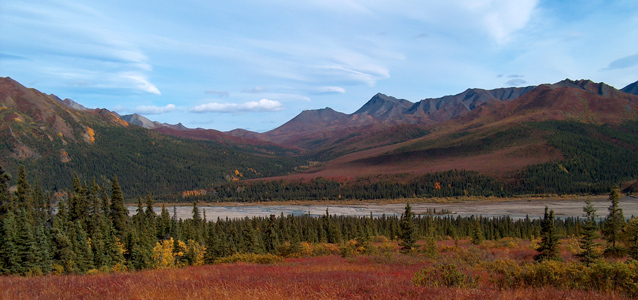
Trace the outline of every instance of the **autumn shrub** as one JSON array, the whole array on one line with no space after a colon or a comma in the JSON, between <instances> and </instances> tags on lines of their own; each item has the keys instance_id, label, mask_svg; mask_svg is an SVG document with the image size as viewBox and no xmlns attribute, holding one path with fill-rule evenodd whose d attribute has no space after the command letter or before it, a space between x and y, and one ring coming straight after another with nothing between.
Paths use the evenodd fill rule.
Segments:
<instances>
[{"instance_id":1,"label":"autumn shrub","mask_svg":"<svg viewBox=\"0 0 638 300\"><path fill-rule=\"evenodd\" d=\"M413 283L418 286L436 287L450 287L473 288L478 286L478 278L474 276L465 273L457 267L457 265L449 263L444 263L436 266L429 266L424 268L416 273L413 279Z\"/></svg>"},{"instance_id":2,"label":"autumn shrub","mask_svg":"<svg viewBox=\"0 0 638 300\"><path fill-rule=\"evenodd\" d=\"M213 262L217 264L226 263L244 262L248 263L269 264L283 262L284 258L280 256L268 253L269 254L242 253L237 253L230 256L218 258Z\"/></svg>"},{"instance_id":3,"label":"autumn shrub","mask_svg":"<svg viewBox=\"0 0 638 300\"><path fill-rule=\"evenodd\" d=\"M370 247L368 243L363 243L360 241L356 239L352 239L347 242L340 247L340 253L342 257L350 257L350 256L366 254L370 252Z\"/></svg>"}]
</instances>

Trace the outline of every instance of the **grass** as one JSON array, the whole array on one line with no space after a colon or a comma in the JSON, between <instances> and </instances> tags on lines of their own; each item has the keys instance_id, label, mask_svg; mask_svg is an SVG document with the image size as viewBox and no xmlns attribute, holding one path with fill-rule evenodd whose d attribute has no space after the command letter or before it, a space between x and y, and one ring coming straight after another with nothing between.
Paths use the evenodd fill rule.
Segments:
<instances>
[{"instance_id":1,"label":"grass","mask_svg":"<svg viewBox=\"0 0 638 300\"><path fill-rule=\"evenodd\" d=\"M269 299L506 299L630 299L616 290L597 291L591 288L564 288L547 285L532 286L527 284L503 285L508 278L498 277L499 273L492 270L533 264L532 257L535 253L528 241L509 238L476 246L464 241L445 240L436 242L438 253L435 257L418 252L406 255L398 253L397 243L386 241L373 243L372 253L347 257L336 255L313 257L290 258L270 264L261 264L238 262L174 269L165 269L112 274L24 277L9 276L0 278L0 299ZM474 278L468 284L430 285L417 282L417 273L435 269L439 271L447 271L457 283L465 278ZM562 247L563 263L577 263L573 254L568 249L570 243L566 241Z\"/></svg>"}]
</instances>

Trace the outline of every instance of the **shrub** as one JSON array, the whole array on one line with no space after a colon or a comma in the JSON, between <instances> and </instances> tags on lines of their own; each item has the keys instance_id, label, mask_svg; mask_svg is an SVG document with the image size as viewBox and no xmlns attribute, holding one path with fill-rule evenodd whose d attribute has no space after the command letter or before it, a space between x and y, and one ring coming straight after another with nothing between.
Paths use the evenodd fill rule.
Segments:
<instances>
[{"instance_id":1,"label":"shrub","mask_svg":"<svg viewBox=\"0 0 638 300\"><path fill-rule=\"evenodd\" d=\"M437 266L426 267L416 273L413 279L413 283L418 286L437 287L456 287L465 288L478 287L478 278L476 277L467 275L458 269L456 265L448 263L444 263Z\"/></svg>"}]
</instances>

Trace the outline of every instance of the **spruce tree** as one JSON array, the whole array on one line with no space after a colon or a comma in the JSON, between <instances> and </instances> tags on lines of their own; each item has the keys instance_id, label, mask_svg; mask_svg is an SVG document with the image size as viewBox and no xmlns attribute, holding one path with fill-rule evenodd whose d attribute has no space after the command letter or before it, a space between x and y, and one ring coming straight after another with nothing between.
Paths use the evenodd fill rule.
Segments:
<instances>
[{"instance_id":1,"label":"spruce tree","mask_svg":"<svg viewBox=\"0 0 638 300\"><path fill-rule=\"evenodd\" d=\"M541 237L542 239L539 247L536 249L539 253L533 258L537 261L551 260L555 260L560 259L560 254L558 248L560 244L558 235L557 234L555 226L554 211L550 209L548 213L548 207L545 207L544 217L541 223Z\"/></svg>"},{"instance_id":2,"label":"spruce tree","mask_svg":"<svg viewBox=\"0 0 638 300\"><path fill-rule=\"evenodd\" d=\"M634 217L628 221L626 225L624 230L626 237L627 241L628 253L630 257L634 260L638 260L638 217Z\"/></svg>"},{"instance_id":3,"label":"spruce tree","mask_svg":"<svg viewBox=\"0 0 638 300\"><path fill-rule=\"evenodd\" d=\"M0 221L8 212L13 210L13 205L11 201L11 197L9 195L9 189L8 185L10 180L10 176L6 173L0 164Z\"/></svg>"},{"instance_id":4,"label":"spruce tree","mask_svg":"<svg viewBox=\"0 0 638 300\"><path fill-rule=\"evenodd\" d=\"M115 231L117 236L121 239L124 235L128 229L127 223L128 217L128 210L124 204L124 200L120 186L116 176L114 176L112 183L111 205L110 210L110 217Z\"/></svg>"},{"instance_id":5,"label":"spruce tree","mask_svg":"<svg viewBox=\"0 0 638 300\"><path fill-rule=\"evenodd\" d=\"M414 223L412 210L410 204L406 203L405 212L402 214L400 224L400 238L401 240L399 244L401 247L400 251L403 253L407 253L415 249L416 243L416 228Z\"/></svg>"},{"instance_id":6,"label":"spruce tree","mask_svg":"<svg viewBox=\"0 0 638 300\"><path fill-rule=\"evenodd\" d=\"M594 259L598 256L594 249L597 244L593 241L598 237L597 231L596 210L590 200L586 200L586 206L582 209L585 213L585 219L584 223L582 227L581 237L579 242L581 250L582 250L579 254L580 259L587 265L589 266Z\"/></svg>"},{"instance_id":7,"label":"spruce tree","mask_svg":"<svg viewBox=\"0 0 638 300\"><path fill-rule=\"evenodd\" d=\"M436 257L438 253L436 248L435 229L434 219L432 215L428 215L427 217L426 224L427 225L426 232L426 243L424 251L426 255L432 258Z\"/></svg>"},{"instance_id":8,"label":"spruce tree","mask_svg":"<svg viewBox=\"0 0 638 300\"><path fill-rule=\"evenodd\" d=\"M622 256L624 249L619 244L621 233L625 223L623 211L619 206L619 201L620 193L618 188L614 188L609 197L611 204L609 208L608 207L609 213L604 224L603 234L607 242L607 246L605 250L605 254L611 256Z\"/></svg>"},{"instance_id":9,"label":"spruce tree","mask_svg":"<svg viewBox=\"0 0 638 300\"><path fill-rule=\"evenodd\" d=\"M485 236L483 232L482 227L480 220L480 217L472 216L471 232L470 239L473 245L478 245L482 244L485 239Z\"/></svg>"},{"instance_id":10,"label":"spruce tree","mask_svg":"<svg viewBox=\"0 0 638 300\"><path fill-rule=\"evenodd\" d=\"M0 221L0 274L19 274L21 270L21 258L18 247L18 225L14 214L12 211L8 211Z\"/></svg>"}]
</instances>

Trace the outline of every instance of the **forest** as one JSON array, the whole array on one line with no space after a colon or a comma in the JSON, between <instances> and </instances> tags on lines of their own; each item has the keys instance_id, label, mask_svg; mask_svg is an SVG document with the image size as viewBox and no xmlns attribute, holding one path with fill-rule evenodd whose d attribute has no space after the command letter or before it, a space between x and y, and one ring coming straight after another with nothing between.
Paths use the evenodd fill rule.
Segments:
<instances>
[{"instance_id":1,"label":"forest","mask_svg":"<svg viewBox=\"0 0 638 300\"><path fill-rule=\"evenodd\" d=\"M298 255L309 245L322 245L326 253L335 248L342 254L370 251L370 240L380 237L399 242L408 252L416 248L417 240L440 239L446 237L457 239L468 238L477 243L484 240L548 238L549 243L558 237L580 236L587 232L603 232L610 244L606 251L620 256L629 255L636 260L638 248L636 218L627 223L618 207L618 189L612 190L609 216L603 222L593 217L557 219L547 213L544 219L529 219L514 220L508 217L486 218L478 216L458 217L443 215L414 215L408 203L403 216L362 217L330 215L328 210L323 217L271 215L267 218L256 217L252 218L207 220L205 214L193 203L192 218L184 220L171 217L165 205L158 216L153 210L154 200L149 193L145 199L139 196L136 212L130 217L124 202L123 193L115 175L110 187L98 186L93 179L89 184L74 176L73 190L53 208L51 193L44 193L36 181L33 186L28 182L25 169L20 167L16 192L11 193L8 188L9 176L2 170L0 180L0 267L2 274L19 274L24 275L105 272L210 264L238 255L264 255L272 257L288 257ZM545 236L551 231L551 238Z\"/></svg>"}]
</instances>

